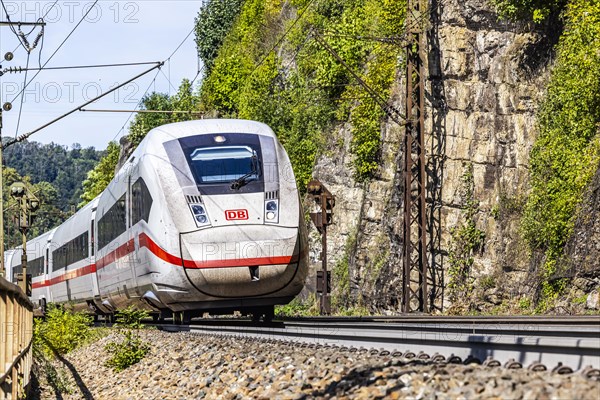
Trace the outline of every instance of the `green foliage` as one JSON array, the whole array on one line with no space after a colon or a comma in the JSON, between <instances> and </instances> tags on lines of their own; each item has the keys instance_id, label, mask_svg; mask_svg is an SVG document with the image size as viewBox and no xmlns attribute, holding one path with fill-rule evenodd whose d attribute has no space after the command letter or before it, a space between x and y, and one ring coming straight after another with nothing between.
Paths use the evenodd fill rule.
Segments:
<instances>
[{"instance_id":1,"label":"green foliage","mask_svg":"<svg viewBox=\"0 0 600 400\"><path fill-rule=\"evenodd\" d=\"M495 276L487 275L480 278L479 282L479 286L480 286L482 290L491 289L495 287L496 287L496 281L494 277Z\"/></svg>"},{"instance_id":2,"label":"green foliage","mask_svg":"<svg viewBox=\"0 0 600 400\"><path fill-rule=\"evenodd\" d=\"M84 192L81 196L82 201L79 206L83 206L100 194L107 186L114 176L120 154L120 146L115 142L110 142L103 157L95 168L88 173L87 178L83 183ZM190 80L184 79L175 95L171 96L160 93L153 93L146 96L142 100L142 109L165 111L193 111L197 109L198 98L194 94ZM186 113L167 114L163 113L138 113L129 127L129 132L126 139L131 145L131 152L139 144L150 130L161 125L193 119L193 115Z\"/></svg>"},{"instance_id":3,"label":"green foliage","mask_svg":"<svg viewBox=\"0 0 600 400\"><path fill-rule=\"evenodd\" d=\"M103 191L114 176L116 166L119 158L120 148L116 142L112 141L108 145L105 155L96 166L94 169L88 172L87 179L83 181L83 187L84 191L81 196L82 202L78 205L81 207L88 203L96 197Z\"/></svg>"},{"instance_id":4,"label":"green foliage","mask_svg":"<svg viewBox=\"0 0 600 400\"><path fill-rule=\"evenodd\" d=\"M69 214L60 210L59 198L56 188L49 183L42 181L32 185L30 177L26 176L22 177L15 169L6 167L2 170L3 176L3 195L5 215L5 248L8 249L22 244L22 236L17 223L16 216L19 212L19 208L15 200L10 194L10 186L16 182L25 182L35 196L39 199L41 203L40 207L33 217L31 226L28 237L33 237L45 232L61 223Z\"/></svg>"},{"instance_id":5,"label":"green foliage","mask_svg":"<svg viewBox=\"0 0 600 400\"><path fill-rule=\"evenodd\" d=\"M64 146L53 144L43 144L25 141L10 146L3 153L3 158L6 166L14 168L21 176L29 176L32 184L44 182L50 183L56 190L56 205L62 212L68 212L72 206L76 206L82 191L81 183L85 178L87 173L96 165L103 154L102 150L97 152L93 147L83 148L78 144L73 144L71 150Z\"/></svg>"},{"instance_id":6,"label":"green foliage","mask_svg":"<svg viewBox=\"0 0 600 400\"><path fill-rule=\"evenodd\" d=\"M499 14L500 18L512 20L531 20L536 23L541 23L551 14L562 10L566 4L568 0L492 0Z\"/></svg>"},{"instance_id":7,"label":"green foliage","mask_svg":"<svg viewBox=\"0 0 600 400\"><path fill-rule=\"evenodd\" d=\"M567 282L560 278L561 267L559 263L565 243L573 231L577 208L588 185L600 162L600 141L598 128L600 121L600 2L593 0L571 1L564 13L566 26L557 48L557 57L546 96L538 114L539 136L531 152L530 165L530 181L532 189L525 208L522 225L524 236L532 250L545 252L546 260L541 274L542 284L542 298L550 301L561 293Z\"/></svg>"},{"instance_id":8,"label":"green foliage","mask_svg":"<svg viewBox=\"0 0 600 400\"><path fill-rule=\"evenodd\" d=\"M528 298L524 297L519 300L519 307L521 311L526 311L531 309L532 303L531 305L531 300Z\"/></svg>"},{"instance_id":9,"label":"green foliage","mask_svg":"<svg viewBox=\"0 0 600 400\"><path fill-rule=\"evenodd\" d=\"M303 301L297 297L295 298L289 303L285 305L279 305L275 307L275 314L279 316L286 317L299 317L314 316L319 315L319 306L317 297L314 295L312 295Z\"/></svg>"},{"instance_id":10,"label":"green foliage","mask_svg":"<svg viewBox=\"0 0 600 400\"><path fill-rule=\"evenodd\" d=\"M34 326L33 344L34 348L38 354L42 354L49 358L55 355L63 355L88 342L94 337L91 330L92 319L89 315L82 313L75 313L61 307L51 305L48 308L45 322L35 321Z\"/></svg>"},{"instance_id":11,"label":"green foliage","mask_svg":"<svg viewBox=\"0 0 600 400\"><path fill-rule=\"evenodd\" d=\"M475 252L482 248L485 238L485 233L477 228L475 221L475 217L478 211L478 203L473 197L474 188L473 165L469 163L465 165L465 171L462 177L461 199L463 203L463 214L464 222L453 228L450 231L452 239L448 256L448 270L449 280L448 284L449 298L453 303L469 299L473 289L473 278L471 274L474 261L473 257Z\"/></svg>"},{"instance_id":12,"label":"green foliage","mask_svg":"<svg viewBox=\"0 0 600 400\"><path fill-rule=\"evenodd\" d=\"M196 44L199 56L203 62L207 72L210 72L213 62L217 55L223 41L229 31L240 11L244 0L209 0L201 8L195 22L195 28Z\"/></svg>"},{"instance_id":13,"label":"green foliage","mask_svg":"<svg viewBox=\"0 0 600 400\"><path fill-rule=\"evenodd\" d=\"M119 342L113 342L109 343L105 346L105 350L112 356L106 361L106 366L113 369L115 372L119 372L137 363L143 359L150 349L150 346L139 338L132 330L125 330L123 333L123 340Z\"/></svg>"},{"instance_id":14,"label":"green foliage","mask_svg":"<svg viewBox=\"0 0 600 400\"><path fill-rule=\"evenodd\" d=\"M291 2L298 10L290 16L284 2L273 0L247 0L214 60L213 68L206 78L201 89L202 108L220 115L258 120L266 123L273 128L289 154L299 186L303 188L310 178L317 155L326 143L326 132L330 131L337 120L351 120L353 137L351 150L355 156L354 164L357 180L367 180L376 169L380 144L380 123L384 114L379 106L367 97L346 67L310 37L317 30L351 69L359 74L382 98L387 98L395 75L400 48L367 40L356 40L357 36L391 36L402 30L406 5L405 1L354 0L350 1L324 0L316 2L298 0ZM276 42L286 33L284 40Z\"/></svg>"},{"instance_id":15,"label":"green foliage","mask_svg":"<svg viewBox=\"0 0 600 400\"><path fill-rule=\"evenodd\" d=\"M130 306L117 312L116 315L117 324L121 327L129 329L139 329L143 328L142 320L150 318L148 311L144 310L139 310L132 306Z\"/></svg>"},{"instance_id":16,"label":"green foliage","mask_svg":"<svg viewBox=\"0 0 600 400\"><path fill-rule=\"evenodd\" d=\"M55 393L73 394L73 389L70 384L66 371L62 368L56 368L51 361L46 358L43 354L36 353L34 349L34 365L33 370L35 375L39 375L43 374L48 385L51 386ZM24 395L23 398L27 398Z\"/></svg>"},{"instance_id":17,"label":"green foliage","mask_svg":"<svg viewBox=\"0 0 600 400\"><path fill-rule=\"evenodd\" d=\"M349 269L350 257L354 252L358 235L358 230L354 229L348 236L344 248L344 253L334 267L332 272L333 278L333 284L332 303L334 310L340 310L350 307L350 291L349 282L350 284Z\"/></svg>"}]
</instances>

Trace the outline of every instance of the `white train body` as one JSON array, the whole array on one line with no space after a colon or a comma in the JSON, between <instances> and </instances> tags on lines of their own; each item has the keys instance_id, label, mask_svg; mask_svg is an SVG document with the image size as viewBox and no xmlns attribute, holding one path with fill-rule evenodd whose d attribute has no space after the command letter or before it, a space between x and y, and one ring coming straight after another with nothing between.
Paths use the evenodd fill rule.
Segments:
<instances>
[{"instance_id":1,"label":"white train body","mask_svg":"<svg viewBox=\"0 0 600 400\"><path fill-rule=\"evenodd\" d=\"M201 120L166 125L151 130L100 196L79 211L63 224L27 243L28 272L33 274L33 301L67 303L77 309L89 308L99 313L107 313L132 304L164 311L245 311L287 303L302 289L307 272L307 241L303 214L289 158L270 128L258 122L239 120ZM21 248L6 252L8 273L16 272L20 263Z\"/></svg>"}]
</instances>

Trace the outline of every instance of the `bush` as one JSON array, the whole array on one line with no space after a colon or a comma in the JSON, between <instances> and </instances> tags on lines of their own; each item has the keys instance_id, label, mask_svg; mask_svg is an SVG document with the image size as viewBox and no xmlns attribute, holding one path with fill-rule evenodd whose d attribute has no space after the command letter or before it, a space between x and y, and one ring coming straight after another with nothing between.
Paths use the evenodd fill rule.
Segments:
<instances>
[{"instance_id":1,"label":"bush","mask_svg":"<svg viewBox=\"0 0 600 400\"><path fill-rule=\"evenodd\" d=\"M563 9L567 1L565 0L493 0L499 15L502 19L517 20L531 20L536 23L541 23L550 15Z\"/></svg>"},{"instance_id":2,"label":"bush","mask_svg":"<svg viewBox=\"0 0 600 400\"><path fill-rule=\"evenodd\" d=\"M531 191L524 209L522 229L531 249L545 253L545 260L541 275L541 302L549 304L560 295L567 283L562 279L564 266L561 260L565 244L573 232L578 206L600 162L600 137L598 129L600 122L600 38L600 4L596 1L587 1L570 2L564 13L566 26L557 48L557 57L546 95L538 113L539 135L530 155L530 177Z\"/></svg>"},{"instance_id":3,"label":"bush","mask_svg":"<svg viewBox=\"0 0 600 400\"><path fill-rule=\"evenodd\" d=\"M140 339L138 335L134 334L134 330L125 330L123 334L124 336L124 340L120 342L113 342L109 343L105 346L105 350L112 355L106 363L107 367L113 368L114 371L119 372L137 363L143 359L150 349L149 345Z\"/></svg>"},{"instance_id":4,"label":"bush","mask_svg":"<svg viewBox=\"0 0 600 400\"><path fill-rule=\"evenodd\" d=\"M111 342L106 345L105 349L111 356L105 365L117 372L119 372L138 362L143 359L148 352L150 348L149 344L141 340L136 331L143 328L142 320L150 317L146 310L139 310L132 306L126 308L116 313L117 323L115 326L122 335L124 340L117 342Z\"/></svg>"},{"instance_id":5,"label":"bush","mask_svg":"<svg viewBox=\"0 0 600 400\"><path fill-rule=\"evenodd\" d=\"M128 307L116 313L116 318L118 326L129 329L139 329L143 328L142 321L150 317L148 311L144 310L138 310L132 306Z\"/></svg>"},{"instance_id":6,"label":"bush","mask_svg":"<svg viewBox=\"0 0 600 400\"><path fill-rule=\"evenodd\" d=\"M286 317L301 317L314 316L319 314L318 299L315 295L311 295L311 296L303 301L298 298L294 298L291 302L285 305L275 306L275 314L279 316Z\"/></svg>"},{"instance_id":7,"label":"bush","mask_svg":"<svg viewBox=\"0 0 600 400\"><path fill-rule=\"evenodd\" d=\"M50 305L47 312L45 322L35 321L34 326L34 330L33 343L36 354L42 354L49 357L65 354L84 344L88 343L96 337L91 329L92 317L83 313L75 313L58 306Z\"/></svg>"}]
</instances>

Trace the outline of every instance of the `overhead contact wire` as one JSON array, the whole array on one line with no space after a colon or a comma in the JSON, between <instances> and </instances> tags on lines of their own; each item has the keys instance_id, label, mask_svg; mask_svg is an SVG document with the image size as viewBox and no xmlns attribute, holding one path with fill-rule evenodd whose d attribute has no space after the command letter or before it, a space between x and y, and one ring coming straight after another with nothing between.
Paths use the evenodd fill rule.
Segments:
<instances>
[{"instance_id":1,"label":"overhead contact wire","mask_svg":"<svg viewBox=\"0 0 600 400\"><path fill-rule=\"evenodd\" d=\"M21 96L18 116L15 133L15 138L19 136L18 135L20 124L21 119L24 100L24 96ZM28 67L30 59L30 53L28 50L27 55L27 59L26 63L27 67ZM23 84L24 86L27 80L28 71L26 69Z\"/></svg>"},{"instance_id":2,"label":"overhead contact wire","mask_svg":"<svg viewBox=\"0 0 600 400\"><path fill-rule=\"evenodd\" d=\"M113 141L124 131L127 124L131 119L133 115L136 111L142 104L143 99L147 94L150 89L155 82L158 74L162 72L162 68L159 68L154 77L146 89L140 100L136 105L135 109L129 115L125 122L114 137L113 136ZM183 45L194 31L195 31L195 27L190 31L169 56L165 61L169 61L177 52ZM197 75L192 82L196 80L199 75L201 71L198 71ZM168 78L167 78L169 85L173 86Z\"/></svg>"},{"instance_id":3,"label":"overhead contact wire","mask_svg":"<svg viewBox=\"0 0 600 400\"><path fill-rule=\"evenodd\" d=\"M13 98L11 102L14 102L17 97L21 96L29 85L41 72L44 68L52 59L81 24L85 19L98 2L100 0L95 0L91 6L72 30L51 55L38 72L32 77L30 81L28 81L21 91Z\"/></svg>"}]
</instances>

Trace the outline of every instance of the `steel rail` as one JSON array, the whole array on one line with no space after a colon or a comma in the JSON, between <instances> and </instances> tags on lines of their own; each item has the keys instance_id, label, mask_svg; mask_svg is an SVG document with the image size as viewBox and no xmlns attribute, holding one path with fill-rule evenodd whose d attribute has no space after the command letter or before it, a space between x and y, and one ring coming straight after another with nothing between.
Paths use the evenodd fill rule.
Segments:
<instances>
[{"instance_id":1,"label":"steel rail","mask_svg":"<svg viewBox=\"0 0 600 400\"><path fill-rule=\"evenodd\" d=\"M342 349L363 348L411 356L421 355L425 358L442 355L446 360L459 358L468 362L489 363L491 359L498 363L541 369L559 369L564 372L595 369L594 374L600 374L600 316L584 317L432 317L411 315L407 317L379 317L345 318L338 317L289 319L270 323L257 324L241 319L212 319L194 320L189 326L160 326L162 330L171 331L187 330L199 333L241 336L318 345L338 346Z\"/></svg>"}]
</instances>

